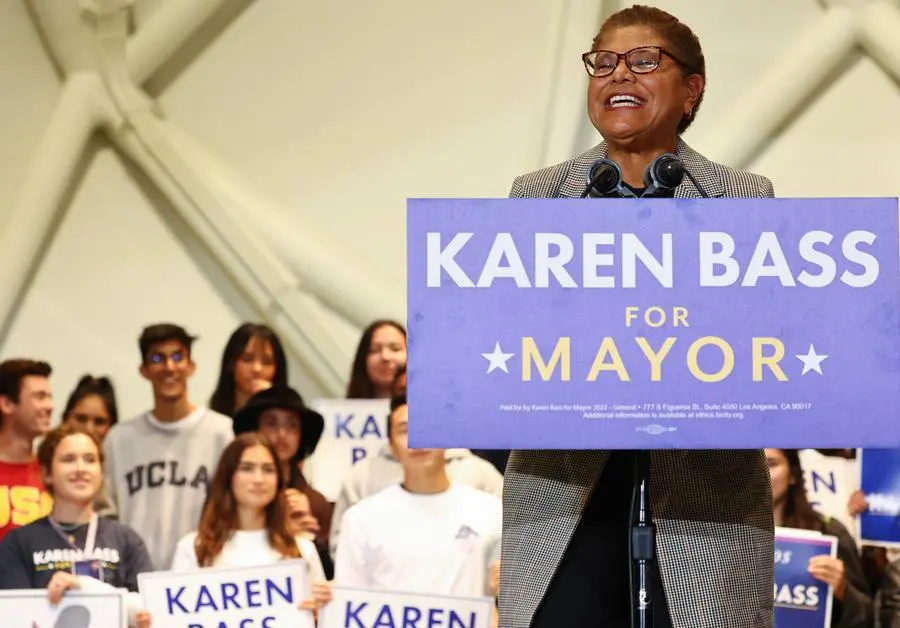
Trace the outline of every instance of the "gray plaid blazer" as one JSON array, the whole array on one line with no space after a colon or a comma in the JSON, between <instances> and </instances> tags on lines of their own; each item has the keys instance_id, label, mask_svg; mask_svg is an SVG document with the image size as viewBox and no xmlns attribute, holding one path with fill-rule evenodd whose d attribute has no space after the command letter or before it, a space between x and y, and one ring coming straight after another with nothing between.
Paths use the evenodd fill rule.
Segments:
<instances>
[{"instance_id":1,"label":"gray plaid blazer","mask_svg":"<svg viewBox=\"0 0 900 628\"><path fill-rule=\"evenodd\" d=\"M651 499L657 533L658 563L674 628L773 628L773 611L774 531L771 487L764 453L759 450L653 450L652 455ZM551 581L607 459L608 451L560 450L513 451L505 473L501 574L499 600L500 628L527 628ZM510 196L527 198L578 197L584 189L591 162L608 154L605 142L568 161L515 178ZM773 197L773 185L766 178L711 162L678 139L677 153L709 197ZM702 196L687 178L675 191L676 199Z\"/></svg>"}]
</instances>

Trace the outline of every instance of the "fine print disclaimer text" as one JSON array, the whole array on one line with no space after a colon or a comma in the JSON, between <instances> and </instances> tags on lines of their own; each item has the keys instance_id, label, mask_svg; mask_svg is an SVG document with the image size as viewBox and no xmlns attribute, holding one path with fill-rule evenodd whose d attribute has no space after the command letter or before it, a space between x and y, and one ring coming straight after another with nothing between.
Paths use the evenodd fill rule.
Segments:
<instances>
[{"instance_id":1,"label":"fine print disclaimer text","mask_svg":"<svg viewBox=\"0 0 900 628\"><path fill-rule=\"evenodd\" d=\"M524 404L508 403L500 404L499 408L501 412L530 413L559 412L576 415L584 419L727 419L738 420L770 412L805 412L813 409L813 404L809 402L755 403L692 403L688 404L646 403L630 404Z\"/></svg>"}]
</instances>

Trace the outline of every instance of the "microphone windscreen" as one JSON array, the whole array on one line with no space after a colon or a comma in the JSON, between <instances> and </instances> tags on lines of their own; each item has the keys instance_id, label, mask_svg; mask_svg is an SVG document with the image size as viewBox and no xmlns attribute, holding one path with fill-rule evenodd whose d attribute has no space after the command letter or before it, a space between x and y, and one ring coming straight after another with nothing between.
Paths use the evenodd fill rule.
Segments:
<instances>
[{"instance_id":1,"label":"microphone windscreen","mask_svg":"<svg viewBox=\"0 0 900 628\"><path fill-rule=\"evenodd\" d=\"M664 155L659 159L656 170L656 178L660 185L667 189L673 189L681 183L684 177L684 166L682 161L674 155Z\"/></svg>"},{"instance_id":2,"label":"microphone windscreen","mask_svg":"<svg viewBox=\"0 0 900 628\"><path fill-rule=\"evenodd\" d=\"M614 162L602 159L593 163L589 172L589 180L591 188L591 193L600 196L608 195L617 189L621 181L621 172Z\"/></svg>"}]
</instances>

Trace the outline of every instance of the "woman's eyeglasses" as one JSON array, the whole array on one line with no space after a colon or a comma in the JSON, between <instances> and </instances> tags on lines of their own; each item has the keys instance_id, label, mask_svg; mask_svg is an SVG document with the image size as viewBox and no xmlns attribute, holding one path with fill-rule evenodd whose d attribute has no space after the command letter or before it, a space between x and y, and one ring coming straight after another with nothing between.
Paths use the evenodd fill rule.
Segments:
<instances>
[{"instance_id":1,"label":"woman's eyeglasses","mask_svg":"<svg viewBox=\"0 0 900 628\"><path fill-rule=\"evenodd\" d=\"M653 46L646 46L633 49L623 53L603 50L591 51L583 54L582 59L587 73L593 77L604 77L613 73L616 69L620 60L624 59L629 69L634 73L643 74L655 71L660 65L663 55L668 56L681 66L686 68L686 64L661 47Z\"/></svg>"}]
</instances>

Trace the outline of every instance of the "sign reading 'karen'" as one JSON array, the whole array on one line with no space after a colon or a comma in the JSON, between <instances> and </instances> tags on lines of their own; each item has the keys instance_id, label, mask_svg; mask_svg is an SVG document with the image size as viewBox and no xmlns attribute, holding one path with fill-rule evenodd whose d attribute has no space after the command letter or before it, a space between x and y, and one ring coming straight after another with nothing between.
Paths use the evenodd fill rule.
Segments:
<instances>
[{"instance_id":1,"label":"sign reading 'karen'","mask_svg":"<svg viewBox=\"0 0 900 628\"><path fill-rule=\"evenodd\" d=\"M668 448L900 446L900 423L884 420L900 402L900 229L896 199L727 199L675 200L498 199L494 200L410 200L408 213L409 353L410 434L412 446L492 448Z\"/></svg>"}]
</instances>

